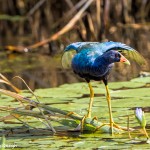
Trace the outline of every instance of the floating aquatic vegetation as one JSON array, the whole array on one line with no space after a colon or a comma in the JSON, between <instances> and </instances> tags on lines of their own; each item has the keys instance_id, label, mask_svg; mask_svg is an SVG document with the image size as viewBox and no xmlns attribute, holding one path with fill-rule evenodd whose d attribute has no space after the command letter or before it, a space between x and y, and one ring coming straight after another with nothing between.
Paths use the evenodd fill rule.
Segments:
<instances>
[{"instance_id":1,"label":"floating aquatic vegetation","mask_svg":"<svg viewBox=\"0 0 150 150\"><path fill-rule=\"evenodd\" d=\"M89 98L85 95L88 88L85 84L81 83L75 83L71 85L63 85L57 88L35 90L34 94L37 94L38 102L33 94L27 91L19 93L1 89L0 90L1 95L0 100L1 104L0 109L0 135L5 134L7 139L11 143L15 142L20 147L29 148L41 145L52 148L59 148L63 146L67 146L69 142L70 147L73 147L79 149L85 148L87 145L91 148L100 148L104 147L109 148L110 146L114 147L119 146L123 149L127 148L126 143L130 144L129 148L136 148L137 143L143 145L143 148L147 148L146 142L142 135L139 132L139 130L130 131L132 137L130 140L128 137L128 132L124 131L119 134L115 135L115 138L109 135L103 133L109 133L108 116L106 112L107 106L105 99L105 91L95 97L95 102L93 106L93 115L98 116L98 120L89 119L85 119L84 130L82 134L79 132L75 132L73 129L77 127L85 114L88 113L86 109L88 104ZM147 110L146 112L149 113L148 110L149 102L150 94L148 89L145 85L148 83L135 83L129 81L129 83L126 82L125 84L121 83L110 83L114 86L111 90L112 100L112 108L114 116L115 122L127 128L127 117L130 116L130 121L129 122L132 129L137 126L134 115L133 110L136 106L140 106ZM97 82L93 83L96 93L99 93L100 88L102 89L103 85ZM54 134L49 127L45 117L50 121L51 125L56 131L54 136L49 136ZM147 122L149 122L150 118L147 114ZM21 141L22 137L24 137L25 141ZM13 137L15 139L9 139L9 137ZM145 90L148 92L139 92ZM133 99L135 94L136 100ZM149 130L147 125L147 127L147 133ZM43 112L44 116L42 115L41 111ZM75 113L69 113L73 111ZM32 137L35 140L31 140ZM40 136L39 139L36 137ZM20 106L20 101L22 103Z\"/></svg>"}]
</instances>

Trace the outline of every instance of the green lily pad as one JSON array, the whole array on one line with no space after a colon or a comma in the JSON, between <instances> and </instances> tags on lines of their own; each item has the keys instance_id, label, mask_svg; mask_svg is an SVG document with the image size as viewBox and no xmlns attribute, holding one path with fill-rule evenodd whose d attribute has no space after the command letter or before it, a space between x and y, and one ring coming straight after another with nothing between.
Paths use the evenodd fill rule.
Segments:
<instances>
[{"instance_id":1,"label":"green lily pad","mask_svg":"<svg viewBox=\"0 0 150 150\"><path fill-rule=\"evenodd\" d=\"M134 82L112 82L110 83L109 84L109 88L111 89L115 89L128 88L137 88L142 87L146 84L144 83L138 82L132 83Z\"/></svg>"},{"instance_id":2,"label":"green lily pad","mask_svg":"<svg viewBox=\"0 0 150 150\"><path fill-rule=\"evenodd\" d=\"M65 97L69 98L67 97L81 97L82 95L82 93L71 89L66 89L56 88L53 88L49 89L39 89L34 92L35 94L36 95L40 97L45 97L43 98L47 97L51 97L54 98L61 97L65 98Z\"/></svg>"},{"instance_id":3,"label":"green lily pad","mask_svg":"<svg viewBox=\"0 0 150 150\"><path fill-rule=\"evenodd\" d=\"M26 133L24 129L18 120L12 118L11 122L5 123L0 121L0 136L6 129L13 130L17 133L13 135L12 132L6 136L6 143L13 144L15 143L18 147L15 150L24 149L22 150L30 149L34 150L39 149L63 149L67 150L74 149L125 149L149 149L149 144L146 144L146 139L144 135L137 130L136 133L131 133L132 139L129 140L128 133L113 136L108 134L103 134L99 132L90 133L70 132L66 131L69 129L73 129L81 122L77 121L64 122L57 121L50 121L54 128L59 131L53 136L48 132L40 130L32 129ZM123 126L127 126L127 119L129 115L130 127L135 127L139 125L135 118L134 113L135 107L145 107L146 113L145 111L145 115L147 122L148 127L150 123L149 106L150 96L150 89L145 87L146 83L149 83L149 78L139 78L124 82L115 82L109 83L110 92L112 107L113 118L116 123ZM43 89L39 89L35 90L35 95L37 95L40 102L50 106L77 113L83 116L87 114L87 110L89 103L90 98L90 94L88 86L86 82L81 83L66 84L56 88ZM95 95L92 110L92 117L97 116L100 122L109 123L109 113L108 106L106 98L106 92L105 87L103 83L95 82L91 82L94 90ZM32 117L21 117L20 119L27 123L31 126L42 129L45 129L46 127L43 123L36 118ZM2 106L20 107L21 105L16 101L14 99L7 96L1 95L0 100ZM22 94L29 97L35 100L34 96L26 91ZM1 110L0 110L0 117L5 116L10 114ZM150 135L150 130L147 128L147 131ZM21 131L18 129L22 127ZM38 109L32 109L38 111ZM92 126L88 126L89 129ZM47 121L43 120L45 123ZM138 140L136 139L138 136Z\"/></svg>"},{"instance_id":4,"label":"green lily pad","mask_svg":"<svg viewBox=\"0 0 150 150\"><path fill-rule=\"evenodd\" d=\"M144 83L150 83L150 77L142 77L138 78L135 78L131 80L131 82L135 82Z\"/></svg>"},{"instance_id":5,"label":"green lily pad","mask_svg":"<svg viewBox=\"0 0 150 150\"><path fill-rule=\"evenodd\" d=\"M120 90L115 91L111 92L111 96L114 97L118 97L122 98L127 97L133 97L134 99L142 97L150 97L150 92L149 88L140 88L138 89L134 89Z\"/></svg>"}]
</instances>

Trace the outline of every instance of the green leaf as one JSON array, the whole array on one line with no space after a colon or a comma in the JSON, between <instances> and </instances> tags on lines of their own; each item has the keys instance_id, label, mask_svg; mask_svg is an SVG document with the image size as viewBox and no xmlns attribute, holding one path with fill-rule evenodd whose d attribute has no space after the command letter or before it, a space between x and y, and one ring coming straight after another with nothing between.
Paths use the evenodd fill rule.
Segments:
<instances>
[{"instance_id":1,"label":"green leaf","mask_svg":"<svg viewBox=\"0 0 150 150\"><path fill-rule=\"evenodd\" d=\"M136 82L143 83L150 83L150 77L141 77L139 78L135 78L131 80L131 82L135 82L136 84Z\"/></svg>"},{"instance_id":2,"label":"green leaf","mask_svg":"<svg viewBox=\"0 0 150 150\"><path fill-rule=\"evenodd\" d=\"M1 149L1 150L5 150L6 139L4 134L1 139L1 145L0 143Z\"/></svg>"}]
</instances>

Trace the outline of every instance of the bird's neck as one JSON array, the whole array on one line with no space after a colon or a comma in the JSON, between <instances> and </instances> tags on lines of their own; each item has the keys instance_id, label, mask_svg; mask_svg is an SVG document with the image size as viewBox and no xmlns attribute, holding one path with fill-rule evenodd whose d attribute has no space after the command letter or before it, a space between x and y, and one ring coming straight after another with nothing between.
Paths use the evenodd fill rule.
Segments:
<instances>
[{"instance_id":1,"label":"bird's neck","mask_svg":"<svg viewBox=\"0 0 150 150\"><path fill-rule=\"evenodd\" d=\"M102 56L99 56L95 61L94 63L99 66L102 66L107 68L108 66L113 65L113 62L110 62L109 60Z\"/></svg>"},{"instance_id":2,"label":"bird's neck","mask_svg":"<svg viewBox=\"0 0 150 150\"><path fill-rule=\"evenodd\" d=\"M113 66L113 63L109 62L108 60L101 56L99 57L95 60L93 65L94 67L93 66L94 70L93 68L93 73L98 76L98 75L103 76L107 74L108 72L109 74L109 72Z\"/></svg>"}]
</instances>

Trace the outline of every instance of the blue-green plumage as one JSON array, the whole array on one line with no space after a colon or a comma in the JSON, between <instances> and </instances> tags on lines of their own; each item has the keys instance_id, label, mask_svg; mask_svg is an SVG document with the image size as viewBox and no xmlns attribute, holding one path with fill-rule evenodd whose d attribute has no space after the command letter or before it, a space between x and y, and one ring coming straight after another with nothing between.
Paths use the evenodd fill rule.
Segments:
<instances>
[{"instance_id":1,"label":"blue-green plumage","mask_svg":"<svg viewBox=\"0 0 150 150\"><path fill-rule=\"evenodd\" d=\"M108 73L112 67L113 66L112 62L107 59L106 58L106 54L108 54L108 51L105 55L101 55L98 51L94 51L87 49L86 50L82 50L81 52L76 54L72 60L72 67L73 71L81 77L86 79L87 80L101 80L104 76L108 74Z\"/></svg>"},{"instance_id":2,"label":"blue-green plumage","mask_svg":"<svg viewBox=\"0 0 150 150\"><path fill-rule=\"evenodd\" d=\"M69 45L65 48L65 51L70 51L68 50L73 49L77 51L77 53L81 51L86 49L87 50L98 50L102 54L107 51L110 50L114 49L117 50L117 49L119 50L123 49L124 50L129 50L134 51L134 49L130 47L125 44L118 42L108 41L110 42L101 42L103 43L97 42L79 42L73 43Z\"/></svg>"},{"instance_id":3,"label":"blue-green plumage","mask_svg":"<svg viewBox=\"0 0 150 150\"><path fill-rule=\"evenodd\" d=\"M88 109L87 117L91 117L92 105L93 104L94 92L92 87L90 83L90 80L103 80L106 90L106 97L108 104L110 119L110 125L112 133L113 131L113 126L114 126L120 129L120 127L115 124L113 120L111 108L111 100L107 83L107 79L111 69L112 69L114 63L117 62L124 62L122 63L130 64L129 62L124 56L135 61L140 64L144 64L145 60L137 51L130 47L122 43L109 41L111 42L105 42L101 43L97 42L79 42L73 43L67 46L63 55L62 60L62 65L66 68L71 67L76 74L85 79L88 83L88 84L90 91L90 101Z\"/></svg>"},{"instance_id":4,"label":"blue-green plumage","mask_svg":"<svg viewBox=\"0 0 150 150\"><path fill-rule=\"evenodd\" d=\"M65 50L65 54L66 53L73 50L77 52L76 53L71 59L71 63L70 65L75 73L79 75L79 76L88 80L102 80L103 78L107 78L108 75L112 67L114 62L118 62L120 61L119 56L121 53L134 60L141 64L144 63L144 59L143 58L137 51L130 47L122 43L118 42L114 42L110 41L111 42L105 42L101 43L97 42L79 42L73 43L67 46Z\"/></svg>"}]
</instances>

